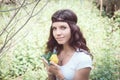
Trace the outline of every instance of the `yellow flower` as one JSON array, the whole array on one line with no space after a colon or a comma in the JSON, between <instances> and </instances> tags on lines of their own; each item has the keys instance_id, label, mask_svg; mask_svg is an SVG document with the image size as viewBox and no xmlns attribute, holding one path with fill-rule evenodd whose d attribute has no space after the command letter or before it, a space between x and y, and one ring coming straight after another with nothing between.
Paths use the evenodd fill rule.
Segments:
<instances>
[{"instance_id":1,"label":"yellow flower","mask_svg":"<svg viewBox=\"0 0 120 80\"><path fill-rule=\"evenodd\" d=\"M58 60L57 54L52 54L51 58L50 56L50 61L52 61L57 64L58 64L59 58Z\"/></svg>"}]
</instances>

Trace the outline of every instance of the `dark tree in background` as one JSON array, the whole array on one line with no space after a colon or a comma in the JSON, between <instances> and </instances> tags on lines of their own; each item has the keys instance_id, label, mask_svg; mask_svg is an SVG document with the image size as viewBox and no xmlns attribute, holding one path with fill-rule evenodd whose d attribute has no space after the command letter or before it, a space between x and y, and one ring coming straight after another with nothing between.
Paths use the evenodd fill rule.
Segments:
<instances>
[{"instance_id":1,"label":"dark tree in background","mask_svg":"<svg viewBox=\"0 0 120 80\"><path fill-rule=\"evenodd\" d=\"M99 9L102 11L105 11L106 15L110 18L113 17L115 11L116 11L120 10L120 0L94 0L94 1Z\"/></svg>"}]
</instances>

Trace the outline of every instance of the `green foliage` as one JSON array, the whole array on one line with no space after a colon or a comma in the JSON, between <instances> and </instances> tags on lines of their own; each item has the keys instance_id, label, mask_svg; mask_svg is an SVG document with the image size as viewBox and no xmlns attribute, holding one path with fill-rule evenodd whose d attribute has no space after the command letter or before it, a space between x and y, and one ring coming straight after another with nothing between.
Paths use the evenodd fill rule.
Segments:
<instances>
[{"instance_id":1,"label":"green foliage","mask_svg":"<svg viewBox=\"0 0 120 80\"><path fill-rule=\"evenodd\" d=\"M116 23L117 21L120 25L120 10L118 10L119 11L116 11L114 16Z\"/></svg>"},{"instance_id":2,"label":"green foliage","mask_svg":"<svg viewBox=\"0 0 120 80\"><path fill-rule=\"evenodd\" d=\"M4 57L0 62L1 62L0 67L1 67L0 71L1 73L0 77L3 79L7 79L11 78L13 79L17 77L22 76L23 79L26 80L38 80L42 79L45 80L45 79L47 75L46 76L46 71L42 62L40 58L41 53L39 50L38 52L35 48L37 47L34 45L28 45L29 42L25 43L23 44L25 45L19 45L16 50L15 49L13 53L9 53L9 55ZM34 52L34 49L37 51Z\"/></svg>"},{"instance_id":3,"label":"green foliage","mask_svg":"<svg viewBox=\"0 0 120 80\"><path fill-rule=\"evenodd\" d=\"M49 60L52 54L51 53L47 53L49 54L45 54L41 56L44 57L48 62L49 64L50 60Z\"/></svg>"},{"instance_id":4,"label":"green foliage","mask_svg":"<svg viewBox=\"0 0 120 80\"><path fill-rule=\"evenodd\" d=\"M110 51L109 53L110 50L103 50L105 51L102 58L101 57L100 62L97 63L97 61L94 65L94 67L91 75L91 79L94 80L115 80L119 79L119 74L120 68L118 66L120 66L119 64L120 62L120 60L116 59L115 56L116 55L110 54Z\"/></svg>"},{"instance_id":5,"label":"green foliage","mask_svg":"<svg viewBox=\"0 0 120 80\"><path fill-rule=\"evenodd\" d=\"M119 20L119 13L116 13L116 16L115 21L104 16L105 17L100 16L99 10L96 9L96 6L92 5L92 2L89 2L89 0L64 0L66 1L60 0L55 0L53 1L51 0L47 6L35 17L31 20L21 32L15 37L14 41L15 47L11 48L0 60L0 80L18 80L18 78L24 80L45 80L47 77L47 73L45 68L41 60L41 55L43 55L47 40L49 33L49 29L51 24L50 19L51 16L56 10L61 9L67 8L72 10L77 14L78 18L78 24L76 25L79 25L87 41L87 45L88 45L94 57L93 62L93 68L90 76L91 80L116 80L120 79L119 74L120 76L120 59L119 61L120 55L120 45L119 47L120 41L120 30L118 26L120 25ZM16 29L23 24L25 19L26 19L26 15L25 10L22 10L16 18L17 19L22 17L25 16L19 23L17 23ZM10 14L2 14L2 19L1 25L5 25L10 18L9 19ZM45 1L41 2L36 11L37 12L41 6L42 4L43 6L44 2ZM0 37L0 45L4 41L3 37ZM32 8L33 4L28 7L28 12ZM24 37L27 31L28 34L24 39L23 35Z\"/></svg>"}]
</instances>

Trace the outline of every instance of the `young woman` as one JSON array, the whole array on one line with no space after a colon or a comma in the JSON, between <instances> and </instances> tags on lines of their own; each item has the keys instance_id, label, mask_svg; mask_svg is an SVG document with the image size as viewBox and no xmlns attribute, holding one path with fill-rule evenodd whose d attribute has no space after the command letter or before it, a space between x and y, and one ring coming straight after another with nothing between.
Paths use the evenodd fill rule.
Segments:
<instances>
[{"instance_id":1,"label":"young woman","mask_svg":"<svg viewBox=\"0 0 120 80\"><path fill-rule=\"evenodd\" d=\"M52 51L56 50L59 61L58 65L53 62L50 63L52 64L48 66L48 72L49 80L87 80L89 79L89 75L92 67L92 62L91 55L89 49L86 44L86 41L81 31L80 30L79 26L77 26L77 18L76 14L72 11L68 9L62 9L64 10L59 10L54 13L51 18L52 22L50 30L50 33L49 38L47 44L46 53L50 52L54 52Z\"/></svg>"}]
</instances>

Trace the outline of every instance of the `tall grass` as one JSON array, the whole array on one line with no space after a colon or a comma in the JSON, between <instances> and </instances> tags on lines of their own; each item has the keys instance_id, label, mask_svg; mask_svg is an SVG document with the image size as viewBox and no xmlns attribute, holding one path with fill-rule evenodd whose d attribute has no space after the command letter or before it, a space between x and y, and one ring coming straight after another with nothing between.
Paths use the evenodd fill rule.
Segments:
<instances>
[{"instance_id":1,"label":"tall grass","mask_svg":"<svg viewBox=\"0 0 120 80\"><path fill-rule=\"evenodd\" d=\"M91 74L91 80L116 80L119 78L120 70L120 60L118 60L118 58L120 50L120 45L119 47L120 41L120 30L118 29L117 31L111 32L112 27L116 28L118 27L114 24L116 23L112 21L106 17L103 18L103 17L99 15L99 12L93 4L88 0L51 0L47 5L37 16L33 17L21 31L15 36L14 41L15 45L0 59L0 80L17 80L18 78L22 80L45 80L47 77L46 69L45 69L40 57L44 52L44 51L49 33L49 29L51 25L51 19L50 21L51 16L56 10L61 9L70 9L74 11L77 14L78 18L78 24L76 25L79 25L87 41L87 45L88 45L94 57L93 62L93 68ZM15 29L16 29L23 24L26 19L26 14L24 9L21 11L16 18L24 17L15 25ZM2 22L0 22L0 24L4 26L7 23L5 19L10 19L11 13L7 13L9 14L2 14L1 18ZM42 0L40 4L37 7L36 12L38 11L41 6L46 2ZM24 8L29 11L32 7L34 5L29 5L30 6ZM1 41L4 37L0 37Z\"/></svg>"}]
</instances>

